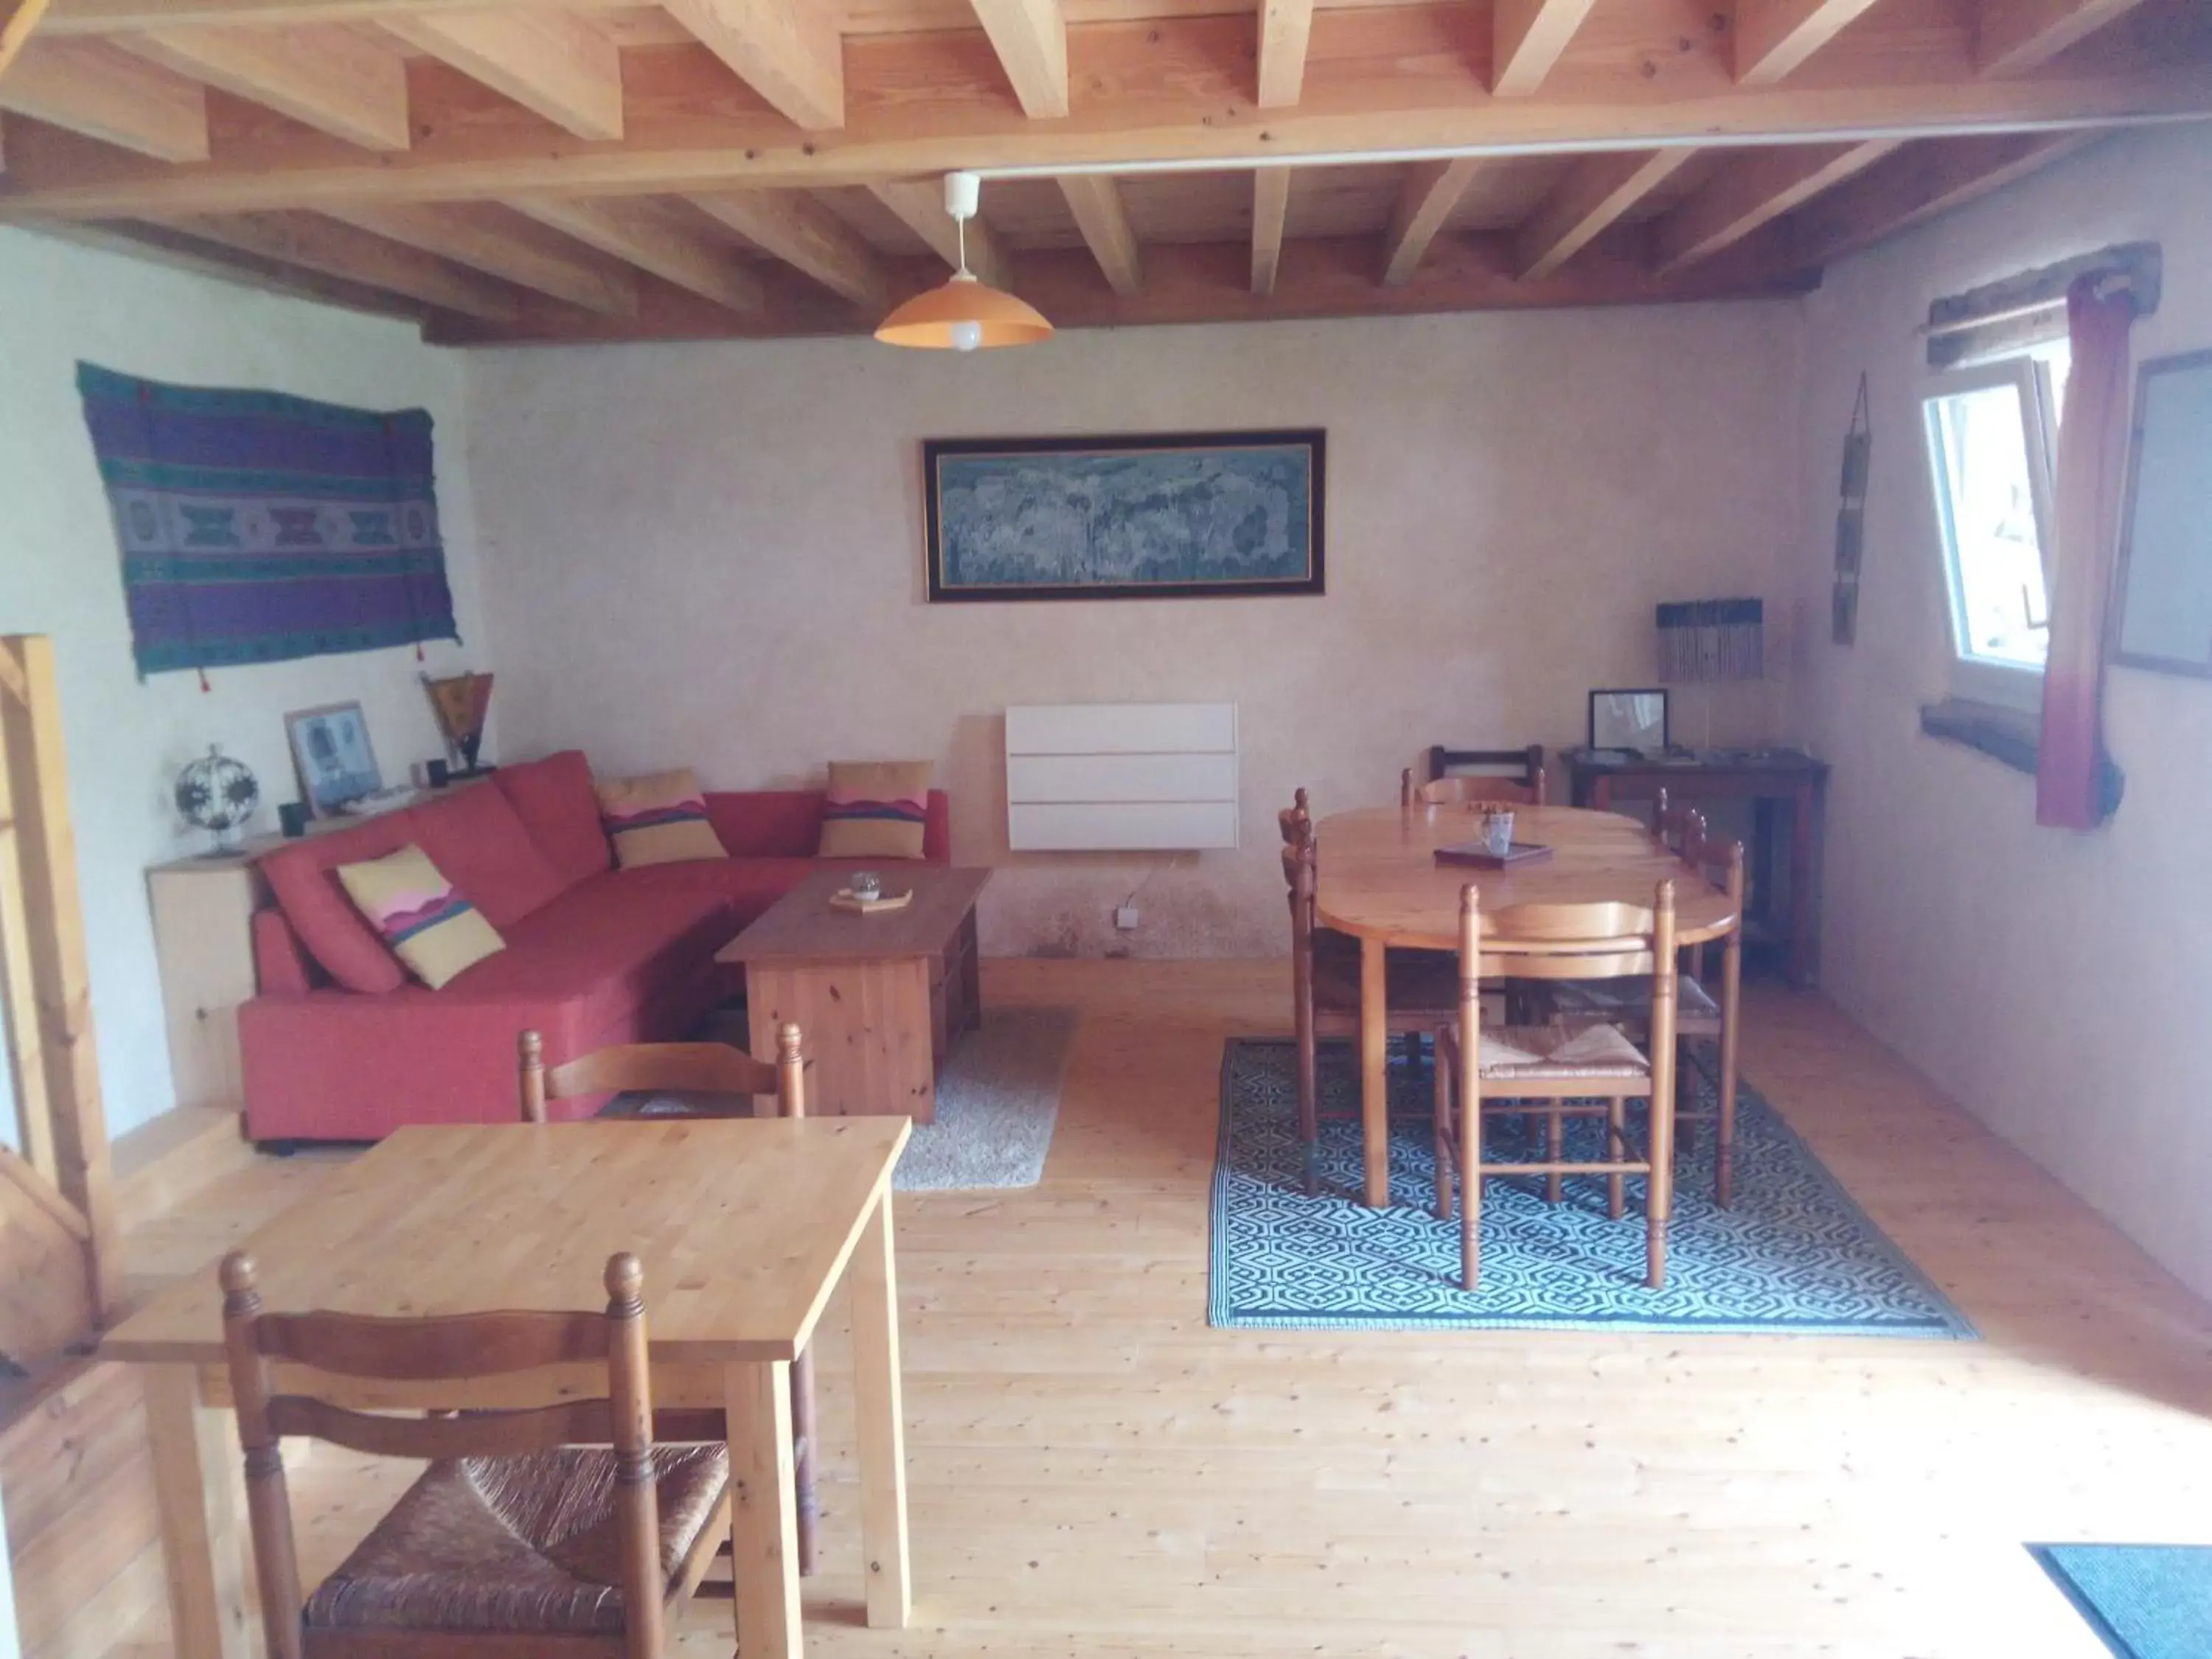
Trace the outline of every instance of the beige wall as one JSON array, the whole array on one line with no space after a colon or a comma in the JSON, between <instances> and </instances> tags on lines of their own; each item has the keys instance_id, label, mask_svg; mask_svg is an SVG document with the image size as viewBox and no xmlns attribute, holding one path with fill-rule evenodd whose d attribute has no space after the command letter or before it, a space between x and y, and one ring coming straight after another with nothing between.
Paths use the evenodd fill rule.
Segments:
<instances>
[{"instance_id":1,"label":"beige wall","mask_svg":"<svg viewBox=\"0 0 2212 1659\"><path fill-rule=\"evenodd\" d=\"M2109 827L2082 835L2035 828L2033 780L1974 752L1919 735L1917 708L1944 692L1948 627L1918 404L1932 384L1916 330L1934 296L2112 242L2151 238L2165 246L2165 303L2133 336L2137 359L2212 345L2212 133L2197 127L2110 140L2073 161L1833 270L1809 302L1801 593L1810 613L1825 617L1839 451L1859 372L1870 374L1874 447L1858 643L1848 650L1828 644L1825 627L1802 654L1807 732L1834 764L1826 870L1824 985L1856 1018L2114 1219L2199 1291L2212 1294L2212 1097L2191 1040L2212 1001L2212 683L2114 667L2106 684L2107 744L2127 775L2127 799Z\"/></svg>"},{"instance_id":2,"label":"beige wall","mask_svg":"<svg viewBox=\"0 0 2212 1659\"><path fill-rule=\"evenodd\" d=\"M1323 811L1394 799L1398 770L1429 743L1576 742L1589 686L1649 683L1656 600L1774 592L1796 523L1798 315L1786 304L1073 333L1040 348L963 357L830 342L484 354L471 359L471 467L487 548L487 603L502 642L503 734L513 753L580 744L604 772L694 763L711 786L753 787L817 780L830 757L931 757L953 792L956 855L1006 865L1001 712L1009 702L1233 699L1243 714L1243 848L1178 860L1026 854L993 886L984 916L987 950L1250 954L1285 948L1273 814L1303 783ZM928 606L922 600L920 442L924 437L1274 426L1328 428L1327 598ZM1761 727L1768 687L1736 688L1715 734ZM1109 911L1148 876L1139 933L1117 941Z\"/></svg>"},{"instance_id":3,"label":"beige wall","mask_svg":"<svg viewBox=\"0 0 2212 1659\"><path fill-rule=\"evenodd\" d=\"M488 662L477 594L473 514L460 465L463 359L422 347L410 326L283 299L0 228L0 632L50 633L57 647L101 1066L110 1127L119 1133L173 1104L143 870L206 842L179 823L169 795L179 768L216 741L257 771L265 805L252 830L274 830L274 805L295 794L282 717L285 710L358 698L387 781L404 781L408 762L437 752L436 735L412 648L215 671L206 693L191 673L165 673L142 683L134 673L116 543L74 380L80 357L115 370L195 385L264 388L375 408L427 405L436 421L440 498L458 620L469 647L428 647L433 671ZM0 1118L12 1130L0 1076Z\"/></svg>"}]
</instances>

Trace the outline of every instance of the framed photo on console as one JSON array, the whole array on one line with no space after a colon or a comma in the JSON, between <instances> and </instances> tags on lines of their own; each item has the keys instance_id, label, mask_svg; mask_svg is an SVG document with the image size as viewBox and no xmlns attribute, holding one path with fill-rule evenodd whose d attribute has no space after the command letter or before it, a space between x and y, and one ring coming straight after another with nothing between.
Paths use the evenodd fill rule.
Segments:
<instances>
[{"instance_id":1,"label":"framed photo on console","mask_svg":"<svg viewBox=\"0 0 2212 1659\"><path fill-rule=\"evenodd\" d=\"M383 788L380 773L369 741L362 705L356 701L289 713L284 719L302 794L317 817L330 817L346 803L378 793Z\"/></svg>"},{"instance_id":2,"label":"framed photo on console","mask_svg":"<svg viewBox=\"0 0 2212 1659\"><path fill-rule=\"evenodd\" d=\"M1669 748L1668 692L1663 688L1595 689L1589 692L1587 746L1593 750L1627 750L1637 754L1656 753Z\"/></svg>"},{"instance_id":3,"label":"framed photo on console","mask_svg":"<svg viewBox=\"0 0 2212 1659\"><path fill-rule=\"evenodd\" d=\"M928 599L933 603L1056 599L1320 595L1323 587L1324 432L1303 429L1092 437L932 440L923 445Z\"/></svg>"}]
</instances>

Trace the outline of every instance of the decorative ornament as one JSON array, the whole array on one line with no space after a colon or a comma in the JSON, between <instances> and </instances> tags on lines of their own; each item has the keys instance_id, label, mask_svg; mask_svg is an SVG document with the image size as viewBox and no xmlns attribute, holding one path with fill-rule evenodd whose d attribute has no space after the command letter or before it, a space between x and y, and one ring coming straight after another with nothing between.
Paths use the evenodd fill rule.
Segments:
<instances>
[{"instance_id":1,"label":"decorative ornament","mask_svg":"<svg viewBox=\"0 0 2212 1659\"><path fill-rule=\"evenodd\" d=\"M259 788L254 774L244 763L223 754L218 745L211 745L206 756L187 764L178 775L173 796L179 812L191 824L210 832L214 842L209 855L221 855L235 845L237 830L251 817L259 804Z\"/></svg>"},{"instance_id":2,"label":"decorative ornament","mask_svg":"<svg viewBox=\"0 0 2212 1659\"><path fill-rule=\"evenodd\" d=\"M458 763L459 775L476 774L495 675L489 673L465 673L444 678L422 678L441 731Z\"/></svg>"},{"instance_id":3,"label":"decorative ornament","mask_svg":"<svg viewBox=\"0 0 2212 1659\"><path fill-rule=\"evenodd\" d=\"M1855 643L1864 534L1864 504L1869 471L1871 440L1868 380L1863 372L1859 380L1852 420L1844 444L1840 484L1841 503L1838 514L1832 611L1832 638L1837 645L1850 646Z\"/></svg>"}]
</instances>

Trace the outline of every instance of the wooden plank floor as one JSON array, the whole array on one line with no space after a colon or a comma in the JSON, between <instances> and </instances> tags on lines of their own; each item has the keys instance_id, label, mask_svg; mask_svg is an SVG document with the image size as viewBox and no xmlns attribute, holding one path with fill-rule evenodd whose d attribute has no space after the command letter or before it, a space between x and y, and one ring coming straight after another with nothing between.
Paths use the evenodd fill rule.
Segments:
<instances>
[{"instance_id":1,"label":"wooden plank floor","mask_svg":"<svg viewBox=\"0 0 2212 1659\"><path fill-rule=\"evenodd\" d=\"M1984 1331L1982 1343L1578 1334L1231 1333L1206 1326L1206 1205L1223 1036L1287 1027L1281 963L1000 962L986 966L986 1004L1065 1003L1085 1012L1045 1182L1030 1192L906 1196L898 1200L917 1616L903 1634L862 1626L845 1330L835 1321L822 1342L825 1571L806 1588L810 1653L820 1658L1340 1655L1569 1659L1620 1655L2094 1659L2103 1652L2019 1547L2027 1539L2212 1541L2212 1315L2120 1236L1814 996L1755 988L1747 1019L1745 1067L1863 1205ZM188 1270L328 1175L329 1158L263 1163L133 1236L132 1269L148 1278ZM295 1480L307 1572L326 1571L410 1474L321 1448ZM727 1653L728 1603L699 1602L684 1620L683 1655ZM145 1629L124 1652L166 1652L161 1630Z\"/></svg>"}]
</instances>

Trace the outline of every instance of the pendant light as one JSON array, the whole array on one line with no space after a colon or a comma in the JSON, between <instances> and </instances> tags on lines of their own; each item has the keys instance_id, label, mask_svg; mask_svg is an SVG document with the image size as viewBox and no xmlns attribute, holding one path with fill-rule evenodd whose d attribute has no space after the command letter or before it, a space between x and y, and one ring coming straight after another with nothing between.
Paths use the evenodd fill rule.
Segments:
<instances>
[{"instance_id":1,"label":"pendant light","mask_svg":"<svg viewBox=\"0 0 2212 1659\"><path fill-rule=\"evenodd\" d=\"M874 334L877 340L897 346L970 351L977 349L1034 343L1051 337L1054 327L1039 312L1014 296L981 283L968 269L965 254L965 223L977 212L981 181L974 173L953 172L945 177L945 209L957 227L959 261L954 275L943 284L906 301L884 319Z\"/></svg>"}]
</instances>

